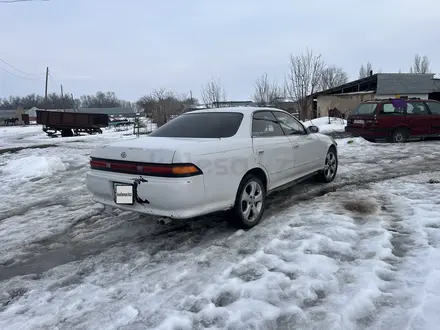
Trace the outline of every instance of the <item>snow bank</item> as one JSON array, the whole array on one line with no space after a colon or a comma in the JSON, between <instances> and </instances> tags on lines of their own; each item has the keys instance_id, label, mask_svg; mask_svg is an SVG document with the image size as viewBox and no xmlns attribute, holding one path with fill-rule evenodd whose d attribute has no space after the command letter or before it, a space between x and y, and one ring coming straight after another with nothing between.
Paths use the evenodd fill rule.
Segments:
<instances>
[{"instance_id":1,"label":"snow bank","mask_svg":"<svg viewBox=\"0 0 440 330\"><path fill-rule=\"evenodd\" d=\"M319 127L319 132L325 134L331 133L334 132L344 132L345 130L345 126L347 125L347 121L343 119L339 118L331 117L322 117L318 118L303 122L303 123L306 127L311 126L315 126Z\"/></svg>"},{"instance_id":2,"label":"snow bank","mask_svg":"<svg viewBox=\"0 0 440 330\"><path fill-rule=\"evenodd\" d=\"M3 176L7 176L11 179L19 180L23 180L25 181L34 178L39 178L52 175L57 172L67 170L67 166L59 157L53 156L29 156L16 159L12 160L7 163L2 167L0 167L0 170Z\"/></svg>"},{"instance_id":3,"label":"snow bank","mask_svg":"<svg viewBox=\"0 0 440 330\"><path fill-rule=\"evenodd\" d=\"M42 132L42 126L40 125L34 125L30 126L24 126L26 127L20 126L0 126L0 138L17 135L33 133L37 133Z\"/></svg>"}]
</instances>

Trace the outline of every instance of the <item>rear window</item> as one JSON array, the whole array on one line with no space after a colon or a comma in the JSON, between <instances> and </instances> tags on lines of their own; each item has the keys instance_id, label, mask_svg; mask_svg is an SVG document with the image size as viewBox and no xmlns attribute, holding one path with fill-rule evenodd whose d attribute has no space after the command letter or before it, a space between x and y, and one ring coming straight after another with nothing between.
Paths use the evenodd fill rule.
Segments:
<instances>
[{"instance_id":1,"label":"rear window","mask_svg":"<svg viewBox=\"0 0 440 330\"><path fill-rule=\"evenodd\" d=\"M377 107L377 103L361 103L352 111L351 115L373 115Z\"/></svg>"},{"instance_id":2,"label":"rear window","mask_svg":"<svg viewBox=\"0 0 440 330\"><path fill-rule=\"evenodd\" d=\"M243 113L225 112L207 112L203 113L184 114L179 116L152 132L149 136L162 137L198 138L225 138L233 136L237 133L243 118Z\"/></svg>"}]
</instances>

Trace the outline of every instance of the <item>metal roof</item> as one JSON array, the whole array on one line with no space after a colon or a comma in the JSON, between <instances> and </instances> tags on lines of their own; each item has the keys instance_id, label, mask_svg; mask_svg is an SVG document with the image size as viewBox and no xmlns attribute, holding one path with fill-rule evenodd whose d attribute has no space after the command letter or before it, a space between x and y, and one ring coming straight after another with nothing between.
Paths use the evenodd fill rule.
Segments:
<instances>
[{"instance_id":1,"label":"metal roof","mask_svg":"<svg viewBox=\"0 0 440 330\"><path fill-rule=\"evenodd\" d=\"M15 117L17 112L17 110L6 110L0 109L0 117Z\"/></svg>"},{"instance_id":2,"label":"metal roof","mask_svg":"<svg viewBox=\"0 0 440 330\"><path fill-rule=\"evenodd\" d=\"M435 78L434 80L433 78L434 92L440 92L440 79Z\"/></svg>"},{"instance_id":3,"label":"metal roof","mask_svg":"<svg viewBox=\"0 0 440 330\"><path fill-rule=\"evenodd\" d=\"M359 91L373 91L380 95L399 94L426 94L431 93L436 89L437 83L434 78L434 74L393 73L377 73L377 74L349 82L345 84L315 93L309 96L316 98L317 96L324 95L345 94L348 92L356 92L359 87Z\"/></svg>"},{"instance_id":4,"label":"metal roof","mask_svg":"<svg viewBox=\"0 0 440 330\"><path fill-rule=\"evenodd\" d=\"M382 95L395 94L417 94L432 93L434 90L434 85L433 80L434 74L423 74L401 73L396 74L394 73L384 73L382 74L378 74L377 83L377 87L376 94Z\"/></svg>"},{"instance_id":5,"label":"metal roof","mask_svg":"<svg viewBox=\"0 0 440 330\"><path fill-rule=\"evenodd\" d=\"M117 107L119 108L81 108L77 110L77 112L90 113L102 113L110 115L132 115L136 113L134 109L130 107L126 108L122 107Z\"/></svg>"},{"instance_id":6,"label":"metal roof","mask_svg":"<svg viewBox=\"0 0 440 330\"><path fill-rule=\"evenodd\" d=\"M316 98L317 96L324 95L328 95L344 93L344 90L348 90L357 89L357 87L361 85L365 87L360 91L367 91L374 90L376 89L371 86L375 86L377 82L378 77L377 79L378 74L373 74L375 75L368 76L364 78L359 79L325 90L314 93L308 96L311 97Z\"/></svg>"},{"instance_id":7,"label":"metal roof","mask_svg":"<svg viewBox=\"0 0 440 330\"><path fill-rule=\"evenodd\" d=\"M236 113L249 114L255 111L286 111L281 109L273 107L267 107L247 106L237 106L233 107L229 107L211 108L204 109L187 112L182 115L200 113L214 113L231 112Z\"/></svg>"}]
</instances>

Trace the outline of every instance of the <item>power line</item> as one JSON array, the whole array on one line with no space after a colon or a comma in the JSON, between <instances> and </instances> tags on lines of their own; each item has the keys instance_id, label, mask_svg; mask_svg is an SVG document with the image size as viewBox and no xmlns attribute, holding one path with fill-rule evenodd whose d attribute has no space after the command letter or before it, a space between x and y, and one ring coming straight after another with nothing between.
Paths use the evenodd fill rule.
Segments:
<instances>
[{"instance_id":1,"label":"power line","mask_svg":"<svg viewBox=\"0 0 440 330\"><path fill-rule=\"evenodd\" d=\"M28 73L24 71L18 69L4 60L0 58L0 61L7 65L13 69L23 74L31 76L41 76L45 74L46 73L33 74L35 73Z\"/></svg>"},{"instance_id":2,"label":"power line","mask_svg":"<svg viewBox=\"0 0 440 330\"><path fill-rule=\"evenodd\" d=\"M41 80L45 78L43 77L38 77L40 78L34 77L28 77L20 76L13 72L9 71L6 69L0 66L0 69L7 73L8 73L16 77L23 79L34 81Z\"/></svg>"},{"instance_id":3,"label":"power line","mask_svg":"<svg viewBox=\"0 0 440 330\"><path fill-rule=\"evenodd\" d=\"M0 3L11 3L28 2L47 2L51 0L0 0Z\"/></svg>"},{"instance_id":4,"label":"power line","mask_svg":"<svg viewBox=\"0 0 440 330\"><path fill-rule=\"evenodd\" d=\"M50 79L52 83L57 84L57 83L51 72L50 73L49 71L48 76Z\"/></svg>"}]
</instances>

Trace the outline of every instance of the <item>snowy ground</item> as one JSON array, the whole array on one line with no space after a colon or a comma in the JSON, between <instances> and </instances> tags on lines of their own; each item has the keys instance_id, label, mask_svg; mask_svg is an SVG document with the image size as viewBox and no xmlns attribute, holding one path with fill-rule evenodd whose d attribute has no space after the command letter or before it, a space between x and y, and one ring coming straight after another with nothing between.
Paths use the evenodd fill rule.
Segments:
<instances>
[{"instance_id":1,"label":"snowy ground","mask_svg":"<svg viewBox=\"0 0 440 330\"><path fill-rule=\"evenodd\" d=\"M306 127L311 126L315 126L319 127L319 132L325 134L336 132L334 133L340 133L345 132L345 126L347 125L347 121L343 119L339 118L331 117L325 116L327 117L322 117L307 121L303 122Z\"/></svg>"},{"instance_id":2,"label":"snowy ground","mask_svg":"<svg viewBox=\"0 0 440 330\"><path fill-rule=\"evenodd\" d=\"M265 220L250 231L237 231L227 226L223 218L213 216L158 228L152 218L120 211L110 216L103 213L103 207L92 202L84 183L90 149L97 144L131 137L125 132L106 131L101 135L54 139L46 138L42 131L37 137L33 127L0 129L0 149L8 147L12 152L0 152L0 325L0 329L40 330L45 329L323 329L437 329L440 321L440 215L440 141L408 143L404 145L372 144L361 139L339 140L340 154L339 176L334 183L324 186L307 182L271 197Z\"/></svg>"}]
</instances>

